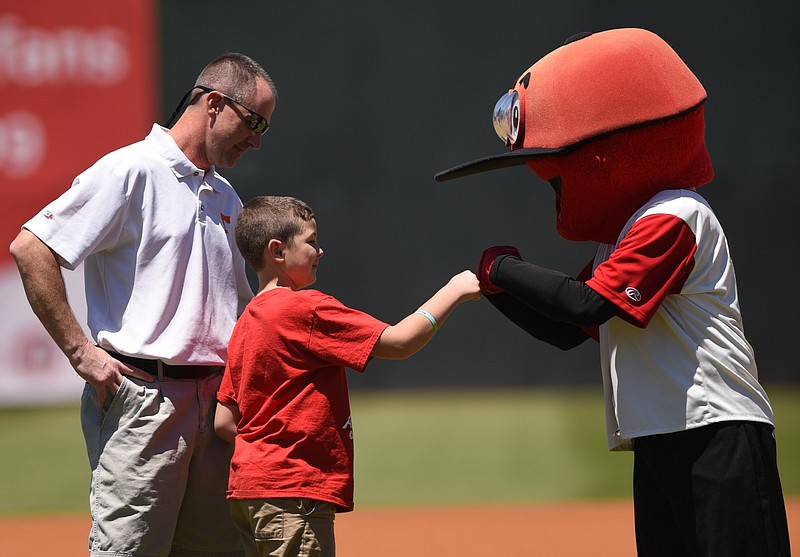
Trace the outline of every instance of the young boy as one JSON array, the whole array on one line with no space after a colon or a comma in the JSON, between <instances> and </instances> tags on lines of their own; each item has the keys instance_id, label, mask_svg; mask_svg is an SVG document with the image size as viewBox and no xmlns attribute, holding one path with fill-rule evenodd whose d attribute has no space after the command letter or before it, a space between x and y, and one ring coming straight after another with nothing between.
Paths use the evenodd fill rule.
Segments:
<instances>
[{"instance_id":1,"label":"young boy","mask_svg":"<svg viewBox=\"0 0 800 557\"><path fill-rule=\"evenodd\" d=\"M480 298L479 282L470 270L457 275L412 314L392 326L362 312L346 307L334 298L319 291L304 288L315 282L318 263L323 253L317 242L317 225L312 211L305 203L292 197L255 197L243 207L235 228L235 240L244 258L257 272L260 289L236 324L229 345L229 360L219 392L215 426L218 435L235 443L228 490L232 516L239 527L248 557L265 555L296 556L335 556L334 513L353 510L353 435L345 368L362 372L371 358L404 359L421 349L459 303Z\"/></svg>"}]
</instances>

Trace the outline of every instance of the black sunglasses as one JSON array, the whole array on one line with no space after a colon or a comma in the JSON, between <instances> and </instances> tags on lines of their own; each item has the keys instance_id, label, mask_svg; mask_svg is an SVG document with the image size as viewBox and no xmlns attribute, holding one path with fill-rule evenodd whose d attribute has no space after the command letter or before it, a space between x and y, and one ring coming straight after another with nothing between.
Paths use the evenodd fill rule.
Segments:
<instances>
[{"instance_id":1,"label":"black sunglasses","mask_svg":"<svg viewBox=\"0 0 800 557\"><path fill-rule=\"evenodd\" d=\"M201 85L196 85L185 94L172 114L167 122L165 127L169 128L174 120L177 116L188 98L195 89L199 89L207 93L216 92L220 94L225 100L235 104L249 112L247 115L242 115L243 120L245 121L251 131L263 135L269 129L270 125L266 118L229 96L215 89Z\"/></svg>"}]
</instances>

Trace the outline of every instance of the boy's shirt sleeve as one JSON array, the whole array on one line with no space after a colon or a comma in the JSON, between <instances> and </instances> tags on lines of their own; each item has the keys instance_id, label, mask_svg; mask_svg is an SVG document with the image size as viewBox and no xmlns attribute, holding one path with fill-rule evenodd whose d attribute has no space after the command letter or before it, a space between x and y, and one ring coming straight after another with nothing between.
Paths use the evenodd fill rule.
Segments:
<instances>
[{"instance_id":1,"label":"boy's shirt sleeve","mask_svg":"<svg viewBox=\"0 0 800 557\"><path fill-rule=\"evenodd\" d=\"M645 328L667 295L679 293L694 267L694 257L697 247L695 234L684 220L672 214L650 214L637 221L606 260L597 265L586 284L620 308L620 317L641 328Z\"/></svg>"},{"instance_id":2,"label":"boy's shirt sleeve","mask_svg":"<svg viewBox=\"0 0 800 557\"><path fill-rule=\"evenodd\" d=\"M388 324L361 311L347 307L333 297L327 296L316 305L309 340L309 349L318 357L331 363L352 369L358 372L363 372L371 358L370 354Z\"/></svg>"},{"instance_id":3,"label":"boy's shirt sleeve","mask_svg":"<svg viewBox=\"0 0 800 557\"><path fill-rule=\"evenodd\" d=\"M235 393L232 382L230 371L226 365L226 368L217 393L217 401L224 404L237 404Z\"/></svg>"}]
</instances>

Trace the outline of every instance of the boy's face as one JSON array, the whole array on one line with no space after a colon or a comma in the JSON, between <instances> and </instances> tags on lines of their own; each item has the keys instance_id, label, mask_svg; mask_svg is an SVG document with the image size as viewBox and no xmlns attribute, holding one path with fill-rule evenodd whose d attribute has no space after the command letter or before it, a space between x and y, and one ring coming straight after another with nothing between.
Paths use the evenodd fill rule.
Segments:
<instances>
[{"instance_id":1,"label":"boy's face","mask_svg":"<svg viewBox=\"0 0 800 557\"><path fill-rule=\"evenodd\" d=\"M300 232L287 243L284 253L286 276L297 290L313 284L316 280L316 272L318 263L323 254L323 250L319 246L317 242L317 228L315 219L306 222Z\"/></svg>"}]
</instances>

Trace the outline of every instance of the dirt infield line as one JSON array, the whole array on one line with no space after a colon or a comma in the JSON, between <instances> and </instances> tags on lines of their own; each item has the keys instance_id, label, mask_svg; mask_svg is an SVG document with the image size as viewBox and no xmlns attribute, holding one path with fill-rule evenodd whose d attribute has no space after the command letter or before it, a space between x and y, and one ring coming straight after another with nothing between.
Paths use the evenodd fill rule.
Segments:
<instances>
[{"instance_id":1,"label":"dirt infield line","mask_svg":"<svg viewBox=\"0 0 800 557\"><path fill-rule=\"evenodd\" d=\"M496 555L516 555L524 557L635 557L632 504L627 501L538 505L500 505L382 509L370 508L336 516L337 553L341 557L484 557ZM87 557L86 540L89 523L87 516L62 515L27 517L0 517L0 553L4 557L28 557L32 555L58 555L62 557ZM793 550L800 542L800 497L787 500L787 506Z\"/></svg>"}]
</instances>

